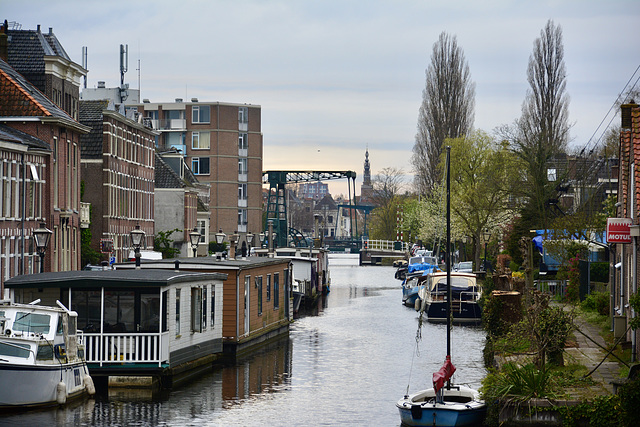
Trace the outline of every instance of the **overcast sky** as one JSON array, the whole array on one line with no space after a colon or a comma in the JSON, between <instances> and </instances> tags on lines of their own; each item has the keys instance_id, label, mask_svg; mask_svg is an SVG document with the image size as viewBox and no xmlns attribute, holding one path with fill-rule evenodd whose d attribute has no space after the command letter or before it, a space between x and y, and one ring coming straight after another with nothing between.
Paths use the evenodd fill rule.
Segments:
<instances>
[{"instance_id":1,"label":"overcast sky","mask_svg":"<svg viewBox=\"0 0 640 427\"><path fill-rule=\"evenodd\" d=\"M141 97L156 102L170 102L177 98L261 105L265 170L355 170L361 181L365 149L369 149L373 175L388 167L401 168L410 176L410 159L415 139L418 112L433 45L442 31L454 35L465 54L476 87L475 127L490 132L497 126L511 123L519 116L527 88L526 71L533 44L549 18L563 29L573 146L584 147L593 136L598 139L612 116L610 108L640 64L640 40L637 29L640 16L640 0L494 0L472 1L440 0L372 1L362 0L198 1L134 0L124 1L60 0L54 1L0 0L1 19L20 23L23 29L52 29L72 59L81 64L82 45L88 47L88 87L96 87L98 81L105 81L108 88L119 85L119 44L129 44L129 70L124 79L135 89L140 79ZM332 191L346 193L346 181L332 183ZM605 117L605 125L595 132Z\"/></svg>"}]
</instances>

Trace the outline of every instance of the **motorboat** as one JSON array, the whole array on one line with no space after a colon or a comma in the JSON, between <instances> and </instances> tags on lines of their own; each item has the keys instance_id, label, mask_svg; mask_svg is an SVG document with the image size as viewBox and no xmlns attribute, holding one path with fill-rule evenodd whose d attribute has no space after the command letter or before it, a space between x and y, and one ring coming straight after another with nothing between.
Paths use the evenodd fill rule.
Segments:
<instances>
[{"instance_id":1,"label":"motorboat","mask_svg":"<svg viewBox=\"0 0 640 427\"><path fill-rule=\"evenodd\" d=\"M420 262L416 263L409 263L405 280L403 281L402 288L403 293L402 300L403 304L407 306L414 307L420 293L424 291L425 283L429 273L436 271L440 271L437 265L426 262Z\"/></svg>"},{"instance_id":2,"label":"motorboat","mask_svg":"<svg viewBox=\"0 0 640 427\"><path fill-rule=\"evenodd\" d=\"M82 331L77 330L77 313L69 310L58 301L58 307L40 306L38 300L25 305L3 300L0 303L0 385L0 409L23 408L63 404L71 399L94 394L95 388L85 361Z\"/></svg>"},{"instance_id":3,"label":"motorboat","mask_svg":"<svg viewBox=\"0 0 640 427\"><path fill-rule=\"evenodd\" d=\"M451 315L454 323L468 323L479 324L482 320L482 310L479 302L482 295L482 289L476 281L476 275L472 273L450 272L451 296ZM429 322L440 323L447 322L447 274L443 272L436 272L428 275L424 281L424 286L419 290L415 304L416 309L425 313Z\"/></svg>"}]
</instances>

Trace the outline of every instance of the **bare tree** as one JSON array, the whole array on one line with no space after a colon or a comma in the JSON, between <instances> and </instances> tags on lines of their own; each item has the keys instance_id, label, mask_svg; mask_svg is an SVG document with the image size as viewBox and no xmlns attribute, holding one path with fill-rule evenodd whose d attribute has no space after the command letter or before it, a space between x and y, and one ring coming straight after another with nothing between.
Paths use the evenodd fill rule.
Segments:
<instances>
[{"instance_id":1,"label":"bare tree","mask_svg":"<svg viewBox=\"0 0 640 427\"><path fill-rule=\"evenodd\" d=\"M372 205L376 206L372 213L371 232L372 237L378 239L395 240L397 226L396 222L397 208L398 204L402 202L400 195L403 185L403 176L404 172L400 169L388 167L381 170L381 173L376 175L372 181L373 190L371 198Z\"/></svg>"},{"instance_id":2,"label":"bare tree","mask_svg":"<svg viewBox=\"0 0 640 427\"><path fill-rule=\"evenodd\" d=\"M516 133L510 138L514 145L515 151L523 162L526 175L524 191L528 201L529 215L539 219L541 226L545 226L549 203L555 199L555 183L549 182L547 169L551 160L565 151L569 138L570 126L568 120L569 97L566 91L566 74L562 36L562 29L549 20L541 33L540 37L534 41L534 48L529 60L527 72L527 79L530 86L523 104L521 117L516 122Z\"/></svg>"},{"instance_id":3,"label":"bare tree","mask_svg":"<svg viewBox=\"0 0 640 427\"><path fill-rule=\"evenodd\" d=\"M426 84L423 93L423 100L419 112L416 138L413 150L412 164L414 168L417 189L422 195L430 192L442 176L437 167L445 138L457 138L465 135L472 130L474 118L475 94L475 85L471 80L469 67L462 50L457 43L456 37L443 32L433 47L431 62L426 71Z\"/></svg>"}]
</instances>

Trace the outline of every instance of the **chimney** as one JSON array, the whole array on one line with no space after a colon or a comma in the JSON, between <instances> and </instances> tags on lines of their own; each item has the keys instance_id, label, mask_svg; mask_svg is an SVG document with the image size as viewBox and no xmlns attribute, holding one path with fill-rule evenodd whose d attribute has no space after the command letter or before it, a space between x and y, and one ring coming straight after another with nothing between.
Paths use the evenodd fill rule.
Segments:
<instances>
[{"instance_id":1,"label":"chimney","mask_svg":"<svg viewBox=\"0 0 640 427\"><path fill-rule=\"evenodd\" d=\"M198 102L198 98L191 98L191 102L196 103Z\"/></svg>"},{"instance_id":2,"label":"chimney","mask_svg":"<svg viewBox=\"0 0 640 427\"><path fill-rule=\"evenodd\" d=\"M98 88L103 88L107 87L105 85L105 81L98 81Z\"/></svg>"},{"instance_id":3,"label":"chimney","mask_svg":"<svg viewBox=\"0 0 640 427\"><path fill-rule=\"evenodd\" d=\"M0 57L3 61L8 62L8 37L7 32L8 26L8 22L6 19L0 31Z\"/></svg>"},{"instance_id":4,"label":"chimney","mask_svg":"<svg viewBox=\"0 0 640 427\"><path fill-rule=\"evenodd\" d=\"M53 35L53 28L51 27L49 27L49 34L52 35Z\"/></svg>"},{"instance_id":5,"label":"chimney","mask_svg":"<svg viewBox=\"0 0 640 427\"><path fill-rule=\"evenodd\" d=\"M632 99L630 103L621 105L621 129L632 129L632 112L633 108L638 106Z\"/></svg>"}]
</instances>

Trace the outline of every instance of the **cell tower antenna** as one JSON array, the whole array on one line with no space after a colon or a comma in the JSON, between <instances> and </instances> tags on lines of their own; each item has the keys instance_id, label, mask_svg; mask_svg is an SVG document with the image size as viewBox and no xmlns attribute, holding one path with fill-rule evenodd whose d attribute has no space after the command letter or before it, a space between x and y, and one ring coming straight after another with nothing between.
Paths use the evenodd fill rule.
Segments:
<instances>
[{"instance_id":1,"label":"cell tower antenna","mask_svg":"<svg viewBox=\"0 0 640 427\"><path fill-rule=\"evenodd\" d=\"M88 71L88 50L87 46L83 46L82 49L82 67L86 70ZM85 73L84 78L84 87L86 90L87 86L87 76Z\"/></svg>"},{"instance_id":2,"label":"cell tower antenna","mask_svg":"<svg viewBox=\"0 0 640 427\"><path fill-rule=\"evenodd\" d=\"M124 83L124 75L128 70L128 45L122 45L121 43L120 48L120 67L121 81L121 85L125 84Z\"/></svg>"}]
</instances>

